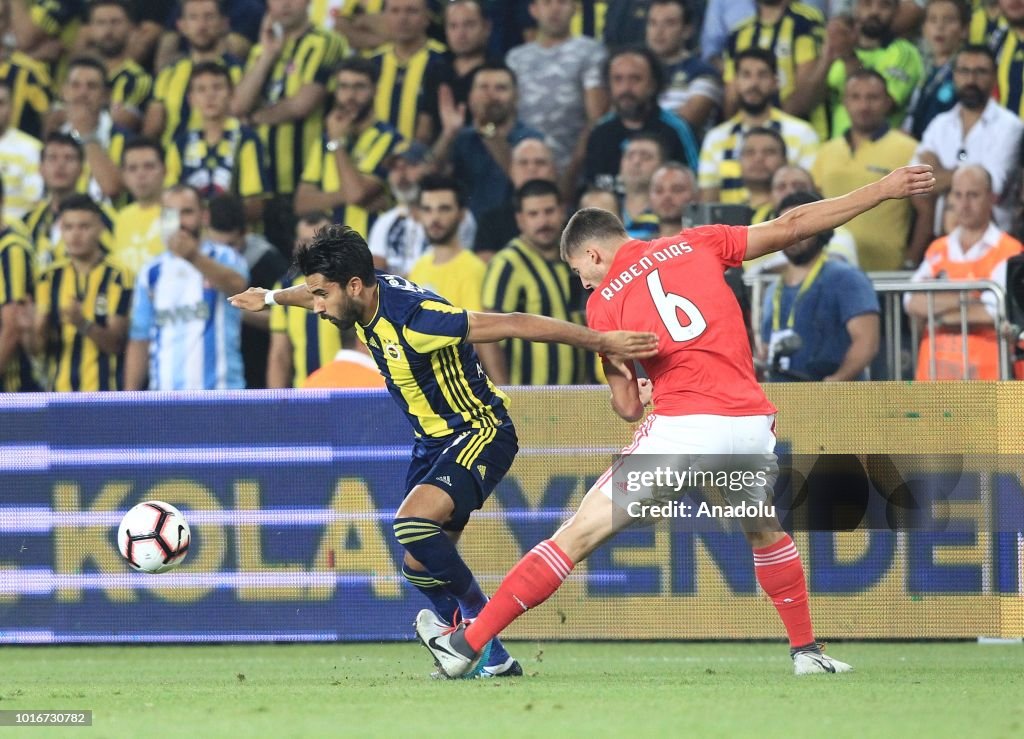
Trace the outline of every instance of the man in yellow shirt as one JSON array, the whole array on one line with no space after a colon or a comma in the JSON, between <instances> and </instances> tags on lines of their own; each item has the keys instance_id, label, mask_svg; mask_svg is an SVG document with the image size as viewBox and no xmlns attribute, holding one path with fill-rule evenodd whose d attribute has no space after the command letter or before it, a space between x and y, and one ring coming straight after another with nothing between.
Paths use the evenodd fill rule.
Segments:
<instances>
[{"instance_id":1,"label":"man in yellow shirt","mask_svg":"<svg viewBox=\"0 0 1024 739\"><path fill-rule=\"evenodd\" d=\"M893 170L911 163L918 142L901 132L888 128L887 119L892 103L887 91L885 78L874 70L862 69L847 76L844 104L851 121L849 129L820 148L811 171L820 193L827 198L838 196L878 180ZM856 242L859 263L864 272L896 270L902 268L910 255L923 253L931 235L931 207L925 197L890 201L849 221L848 228ZM911 228L912 215L917 215Z\"/></svg>"},{"instance_id":2,"label":"man in yellow shirt","mask_svg":"<svg viewBox=\"0 0 1024 739\"><path fill-rule=\"evenodd\" d=\"M410 281L441 296L457 307L473 311L481 311L483 286L487 265L473 252L464 248L459 238L459 230L466 211L465 195L455 179L439 175L428 175L420 181L416 216L423 228L429 243L428 249L414 264L409 273ZM474 345L486 373L493 377L496 371L499 378L504 378L504 354L497 343Z\"/></svg>"},{"instance_id":3,"label":"man in yellow shirt","mask_svg":"<svg viewBox=\"0 0 1024 739\"><path fill-rule=\"evenodd\" d=\"M166 171L163 149L155 140L141 137L132 140L126 145L122 160L122 174L126 187L132 196L133 202L119 211L114 221L114 243L111 256L115 262L129 271L134 277L146 262L162 253L166 248L160 233L161 200Z\"/></svg>"},{"instance_id":4,"label":"man in yellow shirt","mask_svg":"<svg viewBox=\"0 0 1024 739\"><path fill-rule=\"evenodd\" d=\"M414 264L409 273L409 280L440 295L456 306L473 311L482 311L481 298L486 265L479 257L464 248L457 235L465 209L464 195L454 179L439 175L428 175L421 180L417 206L417 218L423 227L430 245L427 251Z\"/></svg>"}]
</instances>

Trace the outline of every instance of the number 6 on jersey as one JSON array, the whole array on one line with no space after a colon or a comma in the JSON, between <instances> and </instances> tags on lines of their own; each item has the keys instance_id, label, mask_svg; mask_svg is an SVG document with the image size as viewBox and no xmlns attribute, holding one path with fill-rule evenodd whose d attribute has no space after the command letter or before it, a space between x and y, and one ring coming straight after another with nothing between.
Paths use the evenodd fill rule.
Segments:
<instances>
[{"instance_id":1,"label":"number 6 on jersey","mask_svg":"<svg viewBox=\"0 0 1024 739\"><path fill-rule=\"evenodd\" d=\"M664 325L674 342L685 342L694 339L703 333L707 327L707 322L696 305L691 301L682 296L666 292L663 288L658 270L655 270L648 275L646 282L655 306ZM683 326L680 322L677 311L681 311L689 320L689 325Z\"/></svg>"}]
</instances>

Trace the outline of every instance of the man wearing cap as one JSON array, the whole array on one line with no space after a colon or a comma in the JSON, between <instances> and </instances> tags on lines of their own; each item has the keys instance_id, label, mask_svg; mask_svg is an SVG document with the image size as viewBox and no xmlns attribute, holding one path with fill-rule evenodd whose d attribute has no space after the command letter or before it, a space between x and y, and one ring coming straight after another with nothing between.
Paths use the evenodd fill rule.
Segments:
<instances>
[{"instance_id":1,"label":"man wearing cap","mask_svg":"<svg viewBox=\"0 0 1024 739\"><path fill-rule=\"evenodd\" d=\"M397 205L378 216L370 231L368 242L376 267L391 273L407 277L412 266L427 250L429 243L423 227L417 220L415 211L418 199L421 179L432 171L429 149L422 143L413 142L399 146L388 166L387 180L392 195ZM458 229L459 243L472 244L477 232L477 224L471 212L466 208Z\"/></svg>"},{"instance_id":2,"label":"man wearing cap","mask_svg":"<svg viewBox=\"0 0 1024 739\"><path fill-rule=\"evenodd\" d=\"M366 239L376 214L387 206L386 187L387 172L384 165L403 139L394 127L376 117L373 109L378 69L366 59L350 58L342 62L335 77L334 107L326 117L324 143L310 150L295 198L295 211L299 217L316 212L332 212L334 223L345 223Z\"/></svg>"}]
</instances>

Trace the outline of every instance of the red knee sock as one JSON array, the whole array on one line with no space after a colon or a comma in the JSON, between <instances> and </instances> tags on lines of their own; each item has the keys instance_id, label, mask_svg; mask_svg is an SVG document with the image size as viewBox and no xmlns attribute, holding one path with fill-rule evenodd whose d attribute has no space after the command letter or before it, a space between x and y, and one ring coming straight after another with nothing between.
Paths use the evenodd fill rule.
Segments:
<instances>
[{"instance_id":1,"label":"red knee sock","mask_svg":"<svg viewBox=\"0 0 1024 739\"><path fill-rule=\"evenodd\" d=\"M759 583L774 604L785 626L792 647L805 646L814 642L805 577L799 554L791 538L787 535L782 539L767 547L753 550L755 573Z\"/></svg>"},{"instance_id":2,"label":"red knee sock","mask_svg":"<svg viewBox=\"0 0 1024 739\"><path fill-rule=\"evenodd\" d=\"M574 566L570 558L551 540L545 540L537 545L521 559L507 575L496 592L478 616L465 631L465 638L470 647L478 651L513 621L531 608L541 604L559 588Z\"/></svg>"}]
</instances>

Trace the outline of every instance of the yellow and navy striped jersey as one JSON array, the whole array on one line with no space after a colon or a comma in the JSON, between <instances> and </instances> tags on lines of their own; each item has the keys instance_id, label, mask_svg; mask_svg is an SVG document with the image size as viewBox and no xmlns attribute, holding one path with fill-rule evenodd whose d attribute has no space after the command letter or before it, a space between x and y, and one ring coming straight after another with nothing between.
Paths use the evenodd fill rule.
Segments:
<instances>
[{"instance_id":1,"label":"yellow and navy striped jersey","mask_svg":"<svg viewBox=\"0 0 1024 739\"><path fill-rule=\"evenodd\" d=\"M126 59L119 67L108 74L108 82L110 86L110 104L119 104L125 107L143 113L153 93L153 79L138 63L131 59Z\"/></svg>"},{"instance_id":2,"label":"yellow and navy striped jersey","mask_svg":"<svg viewBox=\"0 0 1024 739\"><path fill-rule=\"evenodd\" d=\"M582 315L583 297L580 281L573 276L567 264L559 260L548 261L518 236L495 254L489 264L484 284L482 301L484 309L503 313L524 312L584 324ZM585 373L582 352L570 346L513 339L504 342L510 381L512 385L566 385L581 381Z\"/></svg>"},{"instance_id":3,"label":"yellow and navy striped jersey","mask_svg":"<svg viewBox=\"0 0 1024 739\"><path fill-rule=\"evenodd\" d=\"M328 321L322 320L314 313L302 307L279 305L275 304L271 309L270 320L270 330L274 333L285 333L292 346L293 387L302 387L310 374L333 361L335 356L341 348L341 333L335 325ZM299 276L287 285L281 283L276 286L277 289L305 284L305 277Z\"/></svg>"},{"instance_id":4,"label":"yellow and navy striped jersey","mask_svg":"<svg viewBox=\"0 0 1024 739\"><path fill-rule=\"evenodd\" d=\"M43 131L43 120L50 110L52 101L50 75L45 65L27 56L23 52L15 51L6 59L0 62L0 80L4 81L11 90L11 108L9 126L19 129L37 138L41 138Z\"/></svg>"},{"instance_id":5,"label":"yellow and navy striped jersey","mask_svg":"<svg viewBox=\"0 0 1024 739\"><path fill-rule=\"evenodd\" d=\"M34 245L35 273L37 276L58 260L62 260L66 256L56 211L52 204L52 200L48 198L40 203L26 215L23 221L29 233L30 239ZM106 253L111 253L114 248L114 239L113 232L116 213L108 204L100 203L104 228L100 238L101 244Z\"/></svg>"},{"instance_id":6,"label":"yellow and navy striped jersey","mask_svg":"<svg viewBox=\"0 0 1024 739\"><path fill-rule=\"evenodd\" d=\"M983 3L981 7L975 7L972 13L969 28L969 44L988 44L998 30L1008 28L1008 23L1003 15L999 13L994 17L990 16Z\"/></svg>"},{"instance_id":7,"label":"yellow and navy striped jersey","mask_svg":"<svg viewBox=\"0 0 1024 739\"><path fill-rule=\"evenodd\" d=\"M623 224L630 238L642 240L649 240L657 237L660 226L660 222L657 216L653 212L647 211L641 213L634 217L624 210L623 215Z\"/></svg>"},{"instance_id":8,"label":"yellow and navy striped jersey","mask_svg":"<svg viewBox=\"0 0 1024 739\"><path fill-rule=\"evenodd\" d=\"M71 43L78 34L78 30L85 20L85 0L35 0L30 9L30 16L33 22L49 36L61 39L66 50L72 48Z\"/></svg>"},{"instance_id":9,"label":"yellow and navy striped jersey","mask_svg":"<svg viewBox=\"0 0 1024 739\"><path fill-rule=\"evenodd\" d=\"M118 390L120 386L119 357L102 351L96 343L70 324L61 321L61 311L76 300L80 303L83 316L102 327L108 326L112 317L128 318L131 304L131 282L121 268L105 256L87 274L79 274L68 259L57 262L41 275L36 290L36 303L40 312L46 313L48 331L46 350L50 388L57 392Z\"/></svg>"},{"instance_id":10,"label":"yellow and navy striped jersey","mask_svg":"<svg viewBox=\"0 0 1024 739\"><path fill-rule=\"evenodd\" d=\"M347 54L347 42L335 33L312 27L299 37L288 41L264 84L261 97L268 106L297 94L307 84L317 84L329 89L333 68ZM278 194L292 194L296 189L303 165L313 149L321 145L327 98L319 109L311 112L304 121L260 126L259 132L264 144L267 157L271 191ZM263 53L262 44L257 44L251 49L248 66L252 67Z\"/></svg>"},{"instance_id":11,"label":"yellow and navy striped jersey","mask_svg":"<svg viewBox=\"0 0 1024 739\"><path fill-rule=\"evenodd\" d=\"M356 15L379 15L383 9L383 0L312 0L309 11L309 19L315 26L334 31L336 17L342 17L350 18Z\"/></svg>"},{"instance_id":12,"label":"yellow and navy striped jersey","mask_svg":"<svg viewBox=\"0 0 1024 739\"><path fill-rule=\"evenodd\" d=\"M795 91L797 69L803 64L817 60L824 42L824 17L817 8L798 2L788 5L780 19L775 24L762 24L756 14L740 24L730 34L725 51L724 80L730 84L735 78L735 58L740 52L753 47L770 50L776 55L778 68L779 103L784 102ZM827 136L829 120L824 105L819 105L811 111L810 122L821 137Z\"/></svg>"},{"instance_id":13,"label":"yellow and navy striped jersey","mask_svg":"<svg viewBox=\"0 0 1024 739\"><path fill-rule=\"evenodd\" d=\"M493 385L484 373L475 351L466 340L469 332L468 311L452 306L443 298L400 277L377 272L378 308L372 320L366 325L356 324L357 335L366 345L385 379L388 390L409 419L416 435L438 438L473 429L494 428L508 421L508 397Z\"/></svg>"},{"instance_id":14,"label":"yellow and navy striped jersey","mask_svg":"<svg viewBox=\"0 0 1024 739\"><path fill-rule=\"evenodd\" d=\"M21 302L34 296L34 284L32 264L32 246L22 233L8 226L4 226L0 231L0 307L13 303ZM25 351L19 345L6 367L0 367L0 392L36 391L40 389L34 379L31 360Z\"/></svg>"},{"instance_id":15,"label":"yellow and navy striped jersey","mask_svg":"<svg viewBox=\"0 0 1024 739\"><path fill-rule=\"evenodd\" d=\"M1024 115L1024 38L1008 26L995 29L989 37L989 45L997 59L997 79L996 85L999 103L1018 116Z\"/></svg>"},{"instance_id":16,"label":"yellow and navy striped jersey","mask_svg":"<svg viewBox=\"0 0 1024 739\"><path fill-rule=\"evenodd\" d=\"M436 118L437 93L440 83L447 79L449 67L445 56L446 48L443 44L431 39L406 62L401 62L396 55L393 44L385 44L372 53L371 60L377 65L379 76L375 100L376 118L392 123L406 139L412 140L415 135L418 113L425 112Z\"/></svg>"},{"instance_id":17,"label":"yellow and navy striped jersey","mask_svg":"<svg viewBox=\"0 0 1024 739\"><path fill-rule=\"evenodd\" d=\"M774 206L770 201L754 208L751 217L750 225L755 225L766 222L774 217Z\"/></svg>"},{"instance_id":18,"label":"yellow and navy striped jersey","mask_svg":"<svg viewBox=\"0 0 1024 739\"><path fill-rule=\"evenodd\" d=\"M387 170L385 163L403 139L391 125L377 120L356 137L350 137L346 150L354 165L361 173L374 176L382 182L386 192ZM340 191L340 177L334 153L325 151L326 141L322 141L320 146L311 150L302 173L302 181L318 188L325 193ZM355 230L366 239L377 214L357 205L344 205L334 210L334 222L346 224Z\"/></svg>"},{"instance_id":19,"label":"yellow and navy striped jersey","mask_svg":"<svg viewBox=\"0 0 1024 739\"><path fill-rule=\"evenodd\" d=\"M34 0L29 11L33 23L51 37L60 41L64 50L72 49L82 27L86 22L86 0ZM64 79L69 55L65 54L49 65L50 75L56 82Z\"/></svg>"},{"instance_id":20,"label":"yellow and navy striped jersey","mask_svg":"<svg viewBox=\"0 0 1024 739\"><path fill-rule=\"evenodd\" d=\"M607 0L583 0L577 3L577 8L571 21L570 31L573 36L587 36L599 40L603 39L608 4Z\"/></svg>"},{"instance_id":21,"label":"yellow and navy striped jersey","mask_svg":"<svg viewBox=\"0 0 1024 739\"><path fill-rule=\"evenodd\" d=\"M719 189L718 201L727 204L739 204L748 202L749 194L743 182L740 160L743 139L748 129L744 124L743 114L738 114L707 132L702 145L698 173L698 184L701 189ZM759 125L779 132L786 145L788 162L809 170L813 163L820 144L816 131L805 121L790 115L777 108L771 107L767 121Z\"/></svg>"},{"instance_id":22,"label":"yellow and navy striped jersey","mask_svg":"<svg viewBox=\"0 0 1024 739\"><path fill-rule=\"evenodd\" d=\"M168 187L181 183L195 187L204 198L211 198L219 194L232 193L244 198L269 194L269 184L264 166L262 141L252 128L242 125L238 119L232 117L226 121L220 140L213 144L206 141L202 128L188 130L176 137L172 146L167 150L166 165L166 183Z\"/></svg>"},{"instance_id":23,"label":"yellow and navy striped jersey","mask_svg":"<svg viewBox=\"0 0 1024 739\"><path fill-rule=\"evenodd\" d=\"M175 137L188 129L200 127L202 123L201 113L191 110L188 100L188 88L194 64L191 58L186 57L163 69L157 77L153 96L154 100L162 104L166 113L166 123L161 139L165 148L169 148ZM232 54L224 53L217 62L227 69L233 84L237 86L243 76L244 62Z\"/></svg>"}]
</instances>

